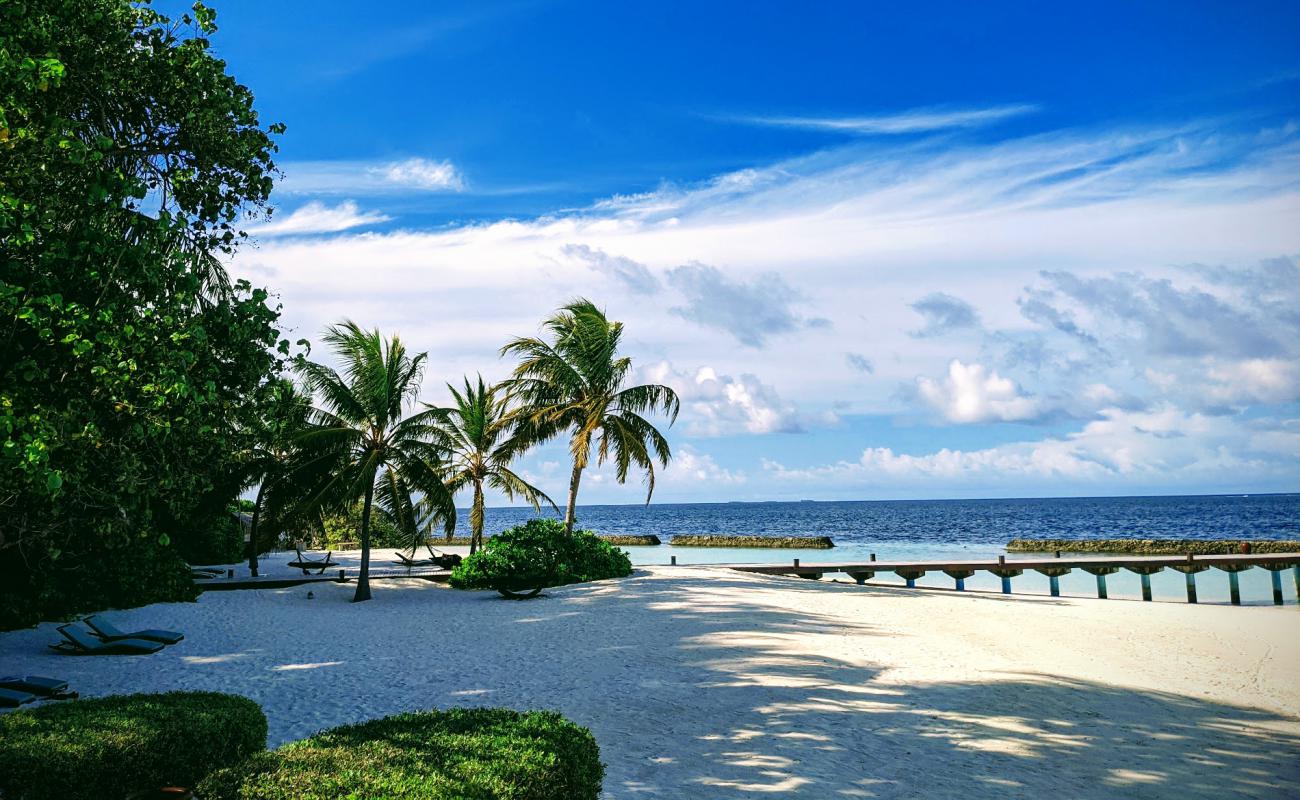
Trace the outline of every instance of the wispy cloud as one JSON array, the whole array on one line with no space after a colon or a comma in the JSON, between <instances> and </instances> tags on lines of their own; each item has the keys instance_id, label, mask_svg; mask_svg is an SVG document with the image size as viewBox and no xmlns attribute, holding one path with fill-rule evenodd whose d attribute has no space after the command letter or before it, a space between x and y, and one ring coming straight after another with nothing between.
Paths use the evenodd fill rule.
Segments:
<instances>
[{"instance_id":1,"label":"wispy cloud","mask_svg":"<svg viewBox=\"0 0 1300 800\"><path fill-rule=\"evenodd\" d=\"M722 118L730 121L756 125L816 130L856 135L894 135L935 132L944 130L977 128L1038 111L1039 107L1033 104L1012 104L982 108L955 109L935 108L920 108L889 114L858 116L730 116Z\"/></svg>"},{"instance_id":2,"label":"wispy cloud","mask_svg":"<svg viewBox=\"0 0 1300 800\"><path fill-rule=\"evenodd\" d=\"M261 237L268 237L333 233L386 222L390 217L378 211L362 211L356 202L348 200L332 208L319 201L312 201L283 216L278 216L267 222L249 229L249 233Z\"/></svg>"},{"instance_id":3,"label":"wispy cloud","mask_svg":"<svg viewBox=\"0 0 1300 800\"><path fill-rule=\"evenodd\" d=\"M966 301L942 292L937 292L927 295L909 306L926 319L924 327L911 333L914 337L921 338L940 336L957 330L975 328L979 326L978 312Z\"/></svg>"},{"instance_id":4,"label":"wispy cloud","mask_svg":"<svg viewBox=\"0 0 1300 800\"><path fill-rule=\"evenodd\" d=\"M276 185L277 194L300 195L349 195L362 197L403 193L460 192L465 190L466 182L462 173L450 160L413 157L400 160L379 161L313 161L291 162L283 164L284 178Z\"/></svg>"}]
</instances>

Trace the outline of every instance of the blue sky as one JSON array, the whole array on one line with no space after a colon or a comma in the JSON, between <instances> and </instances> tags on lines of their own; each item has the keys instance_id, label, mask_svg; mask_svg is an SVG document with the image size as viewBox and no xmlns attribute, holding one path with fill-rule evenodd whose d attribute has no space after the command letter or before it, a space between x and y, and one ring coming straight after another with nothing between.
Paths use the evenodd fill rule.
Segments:
<instances>
[{"instance_id":1,"label":"blue sky","mask_svg":"<svg viewBox=\"0 0 1300 800\"><path fill-rule=\"evenodd\" d=\"M265 120L286 122L275 213L232 267L280 292L288 324L307 337L344 315L395 332L432 356L425 399L439 401L442 382L476 370L497 379L509 369L494 353L507 336L532 333L547 310L575 294L591 296L628 325L628 349L647 378L674 384L686 405L672 436L679 456L656 490L660 500L928 497L1300 490L1300 27L1295 3L987 4L604 4L571 2L346 4L220 3L216 51L254 92ZM558 494L566 474L562 447L534 452L523 466ZM596 473L585 487L587 502L636 502L639 490Z\"/></svg>"}]
</instances>

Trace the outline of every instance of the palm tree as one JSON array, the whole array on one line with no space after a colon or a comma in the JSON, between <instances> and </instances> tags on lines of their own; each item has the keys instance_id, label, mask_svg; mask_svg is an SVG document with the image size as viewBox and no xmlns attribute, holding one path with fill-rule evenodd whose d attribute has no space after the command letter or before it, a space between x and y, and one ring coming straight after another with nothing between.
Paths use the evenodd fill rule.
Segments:
<instances>
[{"instance_id":1,"label":"palm tree","mask_svg":"<svg viewBox=\"0 0 1300 800\"><path fill-rule=\"evenodd\" d=\"M654 384L623 387L631 368L631 359L616 355L624 326L619 322L612 322L591 302L581 298L562 307L542 325L551 341L535 338L516 338L501 349L501 355L515 355L521 360L513 372L513 378L504 384L521 405L517 413L521 437L529 441L541 441L568 432L573 463L565 521L566 532L572 533L579 485L595 443L598 465L612 458L619 483L624 483L633 464L645 472L648 504L654 489L656 459L665 468L672 456L667 440L643 414L658 412L667 414L671 426L679 411L679 399L670 387Z\"/></svg>"},{"instance_id":2,"label":"palm tree","mask_svg":"<svg viewBox=\"0 0 1300 800\"><path fill-rule=\"evenodd\" d=\"M299 392L290 380L277 380L265 387L267 394L251 427L251 445L242 455L246 487L258 486L253 506L249 537L249 569L253 578L258 576L259 529L263 514L269 511L268 505L279 508L278 498L289 493L285 484L289 474L298 435L302 433L310 406L310 400Z\"/></svg>"},{"instance_id":3,"label":"palm tree","mask_svg":"<svg viewBox=\"0 0 1300 800\"><path fill-rule=\"evenodd\" d=\"M519 437L498 386L486 387L480 374L475 387L465 378L463 392L447 384L455 403L450 407L436 408L441 435L437 443L449 453L447 487L453 494L468 486L473 488L473 496L469 519L472 532L470 550L471 555L481 547L484 516L484 485L501 491L512 501L517 494L531 503L535 511L540 511L540 501L545 501L555 508L555 504L545 493L528 483L509 468L510 461L531 443Z\"/></svg>"},{"instance_id":4,"label":"palm tree","mask_svg":"<svg viewBox=\"0 0 1300 800\"><path fill-rule=\"evenodd\" d=\"M442 480L443 452L433 441L438 435L435 412L427 410L403 417L405 407L416 400L428 354L410 355L396 335L386 339L377 331L364 331L350 320L329 328L322 340L332 346L342 365L342 374L322 364L304 362L299 370L323 406L311 409L312 423L298 441L302 454L295 471L297 481L308 488L301 508L338 510L362 498L360 539L362 554L354 602L369 600L370 517L375 504L416 541L425 528L417 523L417 504L412 495L420 494L429 519L442 521L448 533L454 530L456 517L452 496Z\"/></svg>"}]
</instances>

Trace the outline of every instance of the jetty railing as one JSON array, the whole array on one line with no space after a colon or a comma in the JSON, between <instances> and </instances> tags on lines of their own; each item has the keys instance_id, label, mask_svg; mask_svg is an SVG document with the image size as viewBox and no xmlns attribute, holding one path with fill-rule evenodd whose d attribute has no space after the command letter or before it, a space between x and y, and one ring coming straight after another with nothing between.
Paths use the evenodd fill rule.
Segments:
<instances>
[{"instance_id":1,"label":"jetty railing","mask_svg":"<svg viewBox=\"0 0 1300 800\"><path fill-rule=\"evenodd\" d=\"M1231 604L1242 604L1237 574L1254 566L1270 571L1274 605L1284 603L1281 572L1291 570L1298 600L1300 596L1300 553L1263 553L1259 554L1084 557L1061 558L1059 552L1054 558L1008 559L1001 555L995 560L928 561L878 561L873 553L867 562L801 564L798 558L789 563L711 565L752 573L796 576L817 580L826 574L843 572L862 585L879 573L892 573L904 579L908 588L914 588L917 580L928 573L942 572L954 580L956 590L965 591L965 580L978 572L987 572L1000 577L1002 593L1012 594L1012 579L1029 570L1048 576L1051 596L1060 596L1059 578L1077 569L1095 575L1098 598L1108 598L1106 577L1124 569L1140 575L1143 601L1152 601L1150 575L1170 568L1185 575L1187 602L1197 603L1196 575L1212 568L1227 573Z\"/></svg>"}]
</instances>

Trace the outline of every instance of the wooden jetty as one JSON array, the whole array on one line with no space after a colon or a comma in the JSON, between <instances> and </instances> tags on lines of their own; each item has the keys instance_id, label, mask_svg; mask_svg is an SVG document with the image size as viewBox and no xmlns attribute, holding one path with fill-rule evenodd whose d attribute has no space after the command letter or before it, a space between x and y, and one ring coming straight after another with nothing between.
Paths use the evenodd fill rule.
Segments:
<instances>
[{"instance_id":1,"label":"wooden jetty","mask_svg":"<svg viewBox=\"0 0 1300 800\"><path fill-rule=\"evenodd\" d=\"M1281 572L1292 570L1297 598L1300 598L1300 553L1086 557L1061 558L1059 552L1055 557L1008 560L1004 555L992 560L950 561L877 561L873 553L867 562L845 563L801 563L798 558L789 563L708 565L752 573L793 576L817 580L829 573L845 573L861 585L881 573L892 573L904 579L908 588L915 588L917 579L929 573L942 572L954 580L957 591L965 590L965 580L978 572L988 572L1001 578L1002 593L1011 594L1011 580L1029 570L1048 576L1051 596L1059 596L1059 578L1078 568L1095 576L1098 598L1107 599L1106 577L1121 570L1128 570L1141 576L1142 600L1151 601L1150 575L1167 568L1183 573L1186 577L1187 602L1197 603L1196 574L1214 568L1228 575L1231 603L1241 605L1238 573L1256 566L1271 572L1273 602L1278 605L1284 603Z\"/></svg>"}]
</instances>

